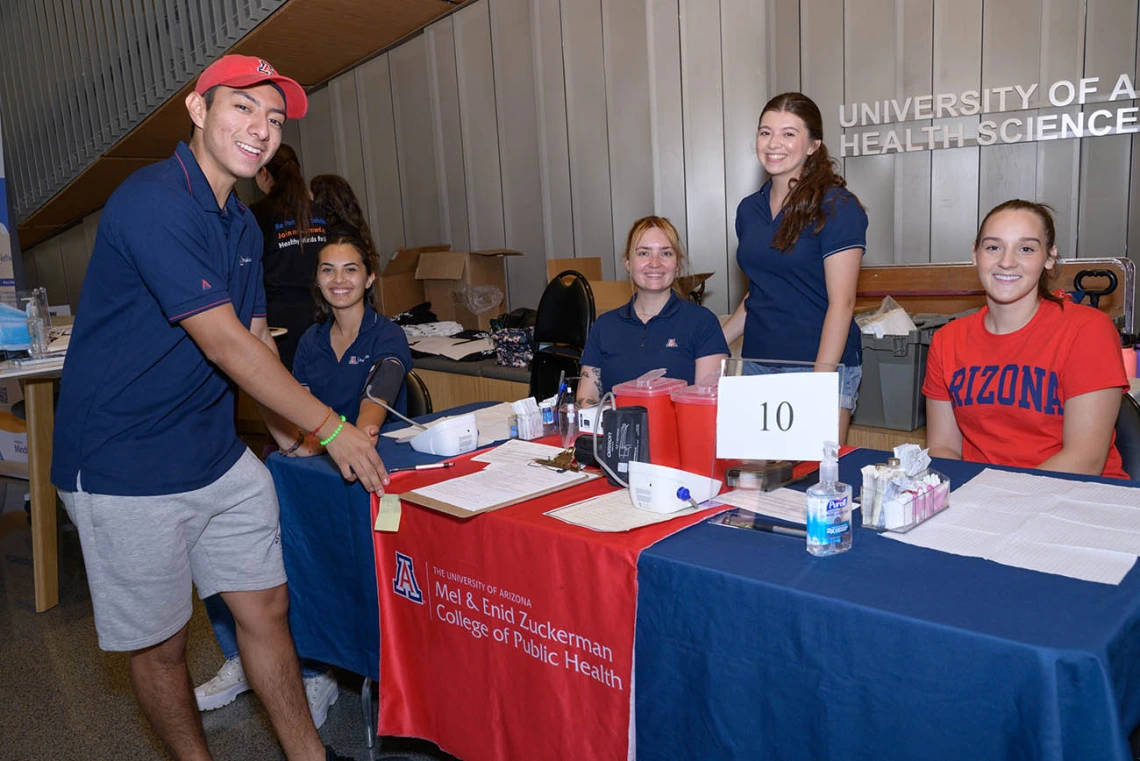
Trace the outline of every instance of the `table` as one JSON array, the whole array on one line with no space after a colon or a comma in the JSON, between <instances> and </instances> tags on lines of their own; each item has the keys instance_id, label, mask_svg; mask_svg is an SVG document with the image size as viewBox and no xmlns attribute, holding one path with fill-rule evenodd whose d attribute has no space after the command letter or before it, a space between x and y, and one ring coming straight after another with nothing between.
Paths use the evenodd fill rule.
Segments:
<instances>
[{"instance_id":1,"label":"table","mask_svg":"<svg viewBox=\"0 0 1140 761\"><path fill-rule=\"evenodd\" d=\"M369 496L360 485L346 483L329 457L287 458L275 453L265 460L276 484L280 508L283 553L289 581L291 628L299 656L327 663L376 681L379 677L379 615ZM395 467L437 462L445 458L419 453L382 435L377 448L386 466ZM421 418L423 423L445 415L471 411L494 404L488 402L472 404ZM386 424L385 430L406 427L403 422Z\"/></svg>"},{"instance_id":2,"label":"table","mask_svg":"<svg viewBox=\"0 0 1140 761\"><path fill-rule=\"evenodd\" d=\"M290 581L290 619L299 654L378 678L381 686L380 733L422 737L465 759L570 757L626 759L629 746L637 555L645 546L703 517L704 513L622 534L600 534L545 516L547 511L612 489L600 479L516 505L463 520L405 502L399 534L376 534L374 556L363 543L373 541L361 487L345 485L327 461L277 457L268 462L280 495L284 558ZM481 464L462 459L453 470L401 474L389 490L407 490L479 469Z\"/></svg>"},{"instance_id":3,"label":"table","mask_svg":"<svg viewBox=\"0 0 1140 761\"><path fill-rule=\"evenodd\" d=\"M9 361L0 362L0 380L23 380L23 388L28 439L28 479L30 483L32 548L35 604L36 612L45 612L58 604L58 551L56 493L50 479L54 417L54 382L61 375L64 359L60 358L20 366Z\"/></svg>"},{"instance_id":4,"label":"table","mask_svg":"<svg viewBox=\"0 0 1140 761\"><path fill-rule=\"evenodd\" d=\"M713 758L734 759L1028 759L1128 760L1127 735L1140 720L1140 576L1136 568L1115 588L900 544L868 530L858 530L852 551L830 558L813 558L798 539L701 523L641 553L636 644L637 743L639 759ZM859 450L841 459L841 479L856 483L858 467L884 459L884 453ZM983 468L972 463L936 461L936 467L960 485Z\"/></svg>"}]
</instances>

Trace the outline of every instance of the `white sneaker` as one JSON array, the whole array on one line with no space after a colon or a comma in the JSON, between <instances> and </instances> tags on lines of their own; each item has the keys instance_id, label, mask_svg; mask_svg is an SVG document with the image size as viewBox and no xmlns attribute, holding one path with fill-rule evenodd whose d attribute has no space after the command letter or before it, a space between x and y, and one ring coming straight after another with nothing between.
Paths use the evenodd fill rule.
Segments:
<instances>
[{"instance_id":1,"label":"white sneaker","mask_svg":"<svg viewBox=\"0 0 1140 761\"><path fill-rule=\"evenodd\" d=\"M325 723L329 709L336 701L338 697L338 685L336 680L329 671L321 674L304 679L305 692L314 724L318 729Z\"/></svg>"},{"instance_id":2,"label":"white sneaker","mask_svg":"<svg viewBox=\"0 0 1140 761\"><path fill-rule=\"evenodd\" d=\"M245 676L240 657L226 660L215 676L195 689L195 695L199 711L210 711L227 705L233 702L237 696L252 689Z\"/></svg>"}]
</instances>

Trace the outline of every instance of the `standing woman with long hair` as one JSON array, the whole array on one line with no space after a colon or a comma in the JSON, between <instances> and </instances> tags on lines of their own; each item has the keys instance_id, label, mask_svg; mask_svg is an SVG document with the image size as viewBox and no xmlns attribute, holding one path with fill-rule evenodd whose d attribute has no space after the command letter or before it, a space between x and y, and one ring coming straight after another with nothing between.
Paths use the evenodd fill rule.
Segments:
<instances>
[{"instance_id":1,"label":"standing woman with long hair","mask_svg":"<svg viewBox=\"0 0 1140 761\"><path fill-rule=\"evenodd\" d=\"M339 175L327 174L315 176L311 181L313 203L325 212L329 226L336 224L348 225L359 231L361 240L369 247L366 255L379 258L370 229L357 197L348 181ZM385 264L387 260L382 260L380 266Z\"/></svg>"},{"instance_id":2,"label":"standing woman with long hair","mask_svg":"<svg viewBox=\"0 0 1140 761\"><path fill-rule=\"evenodd\" d=\"M840 443L845 441L861 375L861 348L859 332L853 320L858 276L866 244L867 214L834 167L823 140L822 119L818 106L802 93L785 93L772 98L762 110L756 140L758 158L769 178L759 191L743 199L737 209L738 263L749 279L749 291L724 327L725 338L730 344L742 336L744 358L811 362L816 372L833 372L840 364Z\"/></svg>"},{"instance_id":3,"label":"standing woman with long hair","mask_svg":"<svg viewBox=\"0 0 1140 761\"><path fill-rule=\"evenodd\" d=\"M313 203L295 151L288 145L282 144L274 156L255 176L255 181L266 197L249 206L256 216L264 237L263 262L268 321L271 326L287 328L288 333L278 341L279 354L285 367L292 369L293 357L300 337L313 322L311 288L318 252L326 237L326 224L320 206Z\"/></svg>"}]
</instances>

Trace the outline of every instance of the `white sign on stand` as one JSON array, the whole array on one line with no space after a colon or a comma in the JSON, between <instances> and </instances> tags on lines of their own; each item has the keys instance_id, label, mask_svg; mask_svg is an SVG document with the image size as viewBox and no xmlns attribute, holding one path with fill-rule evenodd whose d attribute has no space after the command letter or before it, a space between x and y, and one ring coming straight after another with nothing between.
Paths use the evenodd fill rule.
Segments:
<instances>
[{"instance_id":1,"label":"white sign on stand","mask_svg":"<svg viewBox=\"0 0 1140 761\"><path fill-rule=\"evenodd\" d=\"M794 372L721 377L719 383L717 421L717 457L721 459L759 459L818 460L822 457L824 441L838 441L839 421L839 373Z\"/></svg>"}]
</instances>

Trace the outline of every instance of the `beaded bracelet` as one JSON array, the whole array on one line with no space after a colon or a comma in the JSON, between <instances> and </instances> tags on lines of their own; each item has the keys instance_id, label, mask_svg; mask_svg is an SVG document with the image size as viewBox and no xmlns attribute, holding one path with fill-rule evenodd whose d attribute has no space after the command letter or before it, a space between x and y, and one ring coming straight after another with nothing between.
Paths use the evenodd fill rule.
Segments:
<instances>
[{"instance_id":1,"label":"beaded bracelet","mask_svg":"<svg viewBox=\"0 0 1140 761\"><path fill-rule=\"evenodd\" d=\"M280 453L284 456L290 456L300 448L306 439L306 436L302 431L293 445L287 449L284 450Z\"/></svg>"},{"instance_id":2,"label":"beaded bracelet","mask_svg":"<svg viewBox=\"0 0 1140 761\"><path fill-rule=\"evenodd\" d=\"M339 434L343 428L346 421L345 416L341 415L340 418L340 423L331 435L325 439L324 439L319 442L322 447L327 447Z\"/></svg>"}]
</instances>

